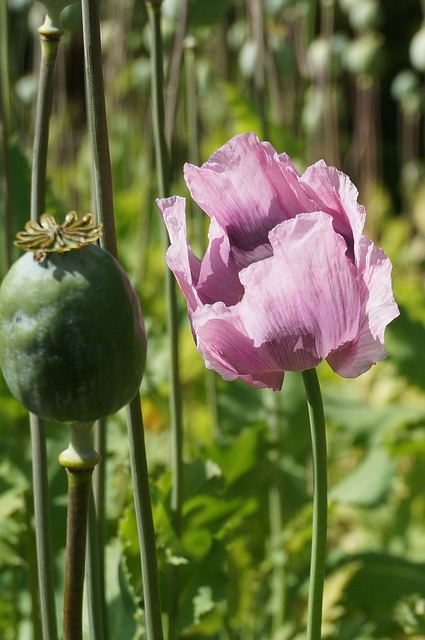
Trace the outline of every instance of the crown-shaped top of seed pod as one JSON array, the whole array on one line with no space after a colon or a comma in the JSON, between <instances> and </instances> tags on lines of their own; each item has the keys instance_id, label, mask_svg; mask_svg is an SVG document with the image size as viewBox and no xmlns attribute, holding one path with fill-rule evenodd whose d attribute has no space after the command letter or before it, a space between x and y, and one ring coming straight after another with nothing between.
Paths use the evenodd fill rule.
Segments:
<instances>
[{"instance_id":1,"label":"crown-shaped top of seed pod","mask_svg":"<svg viewBox=\"0 0 425 640\"><path fill-rule=\"evenodd\" d=\"M95 225L91 214L86 214L79 220L76 212L72 211L67 214L63 223L59 225L53 216L45 213L40 217L40 221L30 221L26 223L24 231L17 233L15 245L25 251L33 251L36 259L41 262L45 259L47 253L60 253L81 248L100 239L102 232L102 225Z\"/></svg>"}]
</instances>

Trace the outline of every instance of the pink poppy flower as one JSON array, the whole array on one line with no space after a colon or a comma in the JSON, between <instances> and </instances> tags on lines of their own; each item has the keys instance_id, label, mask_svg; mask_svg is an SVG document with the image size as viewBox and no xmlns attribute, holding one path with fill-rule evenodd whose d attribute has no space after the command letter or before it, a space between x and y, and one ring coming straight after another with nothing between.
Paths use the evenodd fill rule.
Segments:
<instances>
[{"instance_id":1,"label":"pink poppy flower","mask_svg":"<svg viewBox=\"0 0 425 640\"><path fill-rule=\"evenodd\" d=\"M255 387L281 388L285 371L301 371L314 367L325 358L335 372L345 377L356 377L387 356L382 343L387 324L399 314L391 286L391 263L383 251L363 235L365 209L357 203L358 191L346 175L319 160L300 175L287 154L278 154L268 142L260 142L254 133L234 137L218 150L200 168L186 163L184 168L185 180L193 199L210 218L209 245L202 260L195 256L187 242L184 198L176 196L157 201L169 234L170 244L166 259L186 299L194 338L207 367L215 370L226 380L240 379Z\"/></svg>"}]
</instances>

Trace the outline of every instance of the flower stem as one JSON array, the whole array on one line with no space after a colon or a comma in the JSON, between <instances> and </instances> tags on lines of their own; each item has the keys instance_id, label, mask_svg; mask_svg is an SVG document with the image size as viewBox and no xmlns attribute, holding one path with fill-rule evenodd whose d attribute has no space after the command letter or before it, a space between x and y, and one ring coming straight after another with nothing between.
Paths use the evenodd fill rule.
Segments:
<instances>
[{"instance_id":1,"label":"flower stem","mask_svg":"<svg viewBox=\"0 0 425 640\"><path fill-rule=\"evenodd\" d=\"M269 542L272 565L271 584L271 596L272 600L271 617L271 637L274 638L278 636L281 628L284 624L286 611L286 578L285 561L281 554L282 524L283 520L282 507L284 497L283 476L280 465L280 458L282 449L280 420L281 414L278 394L272 392L269 396L271 404L269 421L270 467L271 474L268 495L269 526L270 536Z\"/></svg>"},{"instance_id":2,"label":"flower stem","mask_svg":"<svg viewBox=\"0 0 425 640\"><path fill-rule=\"evenodd\" d=\"M181 518L183 495L183 461L182 457L183 437L182 408L180 388L179 364L178 323L176 284L174 277L170 270L166 268L165 279L171 368L170 369L170 412L171 434L171 462L173 477L171 500L171 507L174 529L178 537L181 533ZM157 170L158 190L159 197L168 197L170 190L170 166L169 155L165 135L165 123L163 89L164 85L161 27L161 8L162 0L145 0L148 12L152 38L151 63L153 128ZM173 640L176 636L176 628L178 597L178 567L173 565L170 569L169 594L169 626L168 639ZM168 238L164 228L164 247L168 248Z\"/></svg>"},{"instance_id":3,"label":"flower stem","mask_svg":"<svg viewBox=\"0 0 425 640\"><path fill-rule=\"evenodd\" d=\"M127 408L130 458L136 517L140 544L144 599L146 634L147 640L163 640L159 585L155 537L149 489L149 483L144 436L144 428L140 400L138 395Z\"/></svg>"},{"instance_id":4,"label":"flower stem","mask_svg":"<svg viewBox=\"0 0 425 640\"><path fill-rule=\"evenodd\" d=\"M63 621L63 640L83 640L83 601L88 514L93 469L99 461L99 456L92 447L92 424L78 423L70 426L71 434L71 440L67 449L60 454L59 459L60 464L66 468L68 479L68 505L65 582Z\"/></svg>"},{"instance_id":5,"label":"flower stem","mask_svg":"<svg viewBox=\"0 0 425 640\"><path fill-rule=\"evenodd\" d=\"M302 373L307 398L311 432L313 465L313 521L311 561L307 624L307 640L320 640L321 636L322 609L326 551L327 527L327 454L325 421L321 393L316 370L312 368Z\"/></svg>"},{"instance_id":6,"label":"flower stem","mask_svg":"<svg viewBox=\"0 0 425 640\"><path fill-rule=\"evenodd\" d=\"M48 505L49 501L46 442L44 423L37 416L30 414L35 525L42 625L44 640L57 640L57 623L56 618L50 522ZM61 29L53 26L47 14L45 22L39 29L41 48L41 60L35 122L31 187L31 220L38 220L44 211L47 155L49 134L49 126L52 104L55 69L59 44L62 33Z\"/></svg>"}]
</instances>

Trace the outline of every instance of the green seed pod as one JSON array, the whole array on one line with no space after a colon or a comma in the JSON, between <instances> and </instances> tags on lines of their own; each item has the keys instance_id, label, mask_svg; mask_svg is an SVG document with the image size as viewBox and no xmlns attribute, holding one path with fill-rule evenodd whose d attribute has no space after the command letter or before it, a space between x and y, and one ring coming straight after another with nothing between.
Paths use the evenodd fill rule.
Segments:
<instances>
[{"instance_id":1,"label":"green seed pod","mask_svg":"<svg viewBox=\"0 0 425 640\"><path fill-rule=\"evenodd\" d=\"M140 385L146 361L146 334L138 300L125 272L112 256L96 244L83 244L82 248L37 254L27 253L12 265L0 288L0 365L11 392L28 410L44 418L64 422L90 422L112 414L133 399Z\"/></svg>"}]
</instances>

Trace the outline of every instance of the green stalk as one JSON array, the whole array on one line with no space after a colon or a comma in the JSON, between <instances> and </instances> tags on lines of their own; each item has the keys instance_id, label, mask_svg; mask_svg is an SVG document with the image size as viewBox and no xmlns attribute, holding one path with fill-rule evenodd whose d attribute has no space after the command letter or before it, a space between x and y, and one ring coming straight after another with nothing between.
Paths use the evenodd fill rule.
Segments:
<instances>
[{"instance_id":1,"label":"green stalk","mask_svg":"<svg viewBox=\"0 0 425 640\"><path fill-rule=\"evenodd\" d=\"M94 469L92 481L92 490L90 497L88 519L87 567L86 574L86 583L90 634L91 640L107 640L109 635L105 596L105 486L106 482L105 475L106 441L106 419L96 421L93 434L94 446L100 457L100 462Z\"/></svg>"},{"instance_id":2,"label":"green stalk","mask_svg":"<svg viewBox=\"0 0 425 640\"><path fill-rule=\"evenodd\" d=\"M1 190L3 202L3 214L1 222L2 231L0 234L2 241L2 246L0 264L0 279L7 272L12 262L12 217L10 191L10 173L9 150L9 132L4 112L3 97L1 93L1 85L0 87L0 124L1 150L3 169L1 177Z\"/></svg>"},{"instance_id":3,"label":"green stalk","mask_svg":"<svg viewBox=\"0 0 425 640\"><path fill-rule=\"evenodd\" d=\"M56 27L52 27L50 20L46 19L45 23L39 30L41 46L41 63L36 111L33 156L31 191L31 218L37 221L44 211L45 201L46 169L49 134L49 124L52 105L55 70L59 43L63 32Z\"/></svg>"},{"instance_id":4,"label":"green stalk","mask_svg":"<svg viewBox=\"0 0 425 640\"><path fill-rule=\"evenodd\" d=\"M278 395L272 391L269 423L269 435L271 476L268 494L270 542L270 550L272 561L271 590L272 605L271 614L271 638L277 637L285 620L286 606L286 575L284 561L281 557L281 545L283 516L282 512L283 496L282 475L279 461L282 450L280 423L281 414Z\"/></svg>"},{"instance_id":5,"label":"green stalk","mask_svg":"<svg viewBox=\"0 0 425 640\"><path fill-rule=\"evenodd\" d=\"M167 143L171 149L176 109L180 72L186 29L188 6L188 0L180 0L179 6L180 6L179 16L172 56L169 68L167 92L167 101L165 113L165 132Z\"/></svg>"},{"instance_id":6,"label":"green stalk","mask_svg":"<svg viewBox=\"0 0 425 640\"><path fill-rule=\"evenodd\" d=\"M186 115L188 142L188 161L196 165L199 164L198 143L197 102L195 53L196 46L196 42L195 38L188 36L185 40L185 55L186 99ZM216 373L212 370L206 370L205 376L207 400L212 427L212 433L216 438L219 433L219 417L217 397ZM204 252L204 215L200 208L196 204L192 203L191 208L194 227L196 247L200 252Z\"/></svg>"},{"instance_id":7,"label":"green stalk","mask_svg":"<svg viewBox=\"0 0 425 640\"><path fill-rule=\"evenodd\" d=\"M96 205L99 221L104 223L104 247L117 257L117 248L114 218L112 180L104 93L99 22L99 10L97 0L82 0L83 31L86 66L86 80L89 130L93 160L93 179ZM145 614L148 640L162 640L161 608L160 604L156 558L155 535L153 525L147 473L146 453L144 446L143 425L139 393L127 409L131 465L134 488L134 497L141 553ZM98 511L102 501L98 498L103 494L97 485L96 493L98 497L97 506ZM101 520L103 516L98 512L98 519ZM100 616L97 608L93 613Z\"/></svg>"},{"instance_id":8,"label":"green stalk","mask_svg":"<svg viewBox=\"0 0 425 640\"><path fill-rule=\"evenodd\" d=\"M250 2L253 37L256 47L256 58L254 76L254 89L256 102L258 107L261 127L261 135L264 139L268 139L269 135L269 125L266 113L265 94L265 52L263 4L262 0L251 0Z\"/></svg>"},{"instance_id":9,"label":"green stalk","mask_svg":"<svg viewBox=\"0 0 425 640\"><path fill-rule=\"evenodd\" d=\"M54 566L52 552L51 530L49 508L49 488L47 472L47 461L46 440L44 422L35 415L30 414L31 445L32 451L32 472L34 499L34 509L38 573L40 605L43 634L43 640L58 640L57 627L54 584Z\"/></svg>"},{"instance_id":10,"label":"green stalk","mask_svg":"<svg viewBox=\"0 0 425 640\"><path fill-rule=\"evenodd\" d=\"M182 408L179 372L178 321L176 287L176 282L170 270L166 269L165 276L167 307L167 316L170 346L170 412L171 434L171 462L173 477L171 500L171 508L173 519L173 526L178 537L181 533L181 527L183 492L183 461L182 457L183 437ZM170 193L170 166L169 155L165 137L165 123L163 89L164 85L161 27L161 8L162 0L145 0L148 12L152 38L151 63L152 89L152 107L154 139L159 197L167 197ZM173 640L176 636L176 630L179 584L178 567L173 565L170 569L169 596L169 626L168 639ZM168 248L169 241L164 227L164 249Z\"/></svg>"},{"instance_id":11,"label":"green stalk","mask_svg":"<svg viewBox=\"0 0 425 640\"><path fill-rule=\"evenodd\" d=\"M93 169L93 181L95 194L96 212L98 220L104 227L104 233L103 238L104 248L117 258L117 248L114 215L112 177L112 172L110 159L103 76L101 52L99 5L98 0L81 0L86 78L88 123Z\"/></svg>"},{"instance_id":12,"label":"green stalk","mask_svg":"<svg viewBox=\"0 0 425 640\"><path fill-rule=\"evenodd\" d=\"M114 256L118 257L114 214L112 172L110 157L104 88L100 31L99 0L82 0L82 15L88 126L92 164L92 180L96 217L99 223L103 224L104 231L101 242L102 246ZM105 464L103 460L94 477L94 496L89 513L89 530L87 586L90 632L93 639L102 640L106 637L107 629L104 572L104 522ZM105 461L106 439L106 424L98 425L95 430L96 446Z\"/></svg>"},{"instance_id":13,"label":"green stalk","mask_svg":"<svg viewBox=\"0 0 425 640\"><path fill-rule=\"evenodd\" d=\"M12 92L10 78L10 63L9 46L11 31L8 16L8 3L3 0L0 4L0 89L0 93L2 97L3 113L3 120L8 131L11 132L13 128L12 101Z\"/></svg>"},{"instance_id":14,"label":"green stalk","mask_svg":"<svg viewBox=\"0 0 425 640\"><path fill-rule=\"evenodd\" d=\"M2 239L2 245L0 269L0 278L6 273L12 262L12 219L10 192L10 173L9 150L9 142L12 125L11 92L9 57L9 27L7 3L3 1L0 4L0 123L1 149L3 169L3 173L1 177L1 189L3 201L3 219L2 224L3 230L1 235Z\"/></svg>"},{"instance_id":15,"label":"green stalk","mask_svg":"<svg viewBox=\"0 0 425 640\"><path fill-rule=\"evenodd\" d=\"M43 640L57 640L57 628L53 574L54 576L49 509L49 492L47 470L47 459L45 430L43 421L35 415L30 414L35 525L40 596L40 603L43 634ZM31 219L38 220L44 210L47 155L49 132L49 123L52 105L54 77L59 43L63 31L52 22L51 16L47 15L45 22L39 30L41 45L41 61L35 121L31 190Z\"/></svg>"},{"instance_id":16,"label":"green stalk","mask_svg":"<svg viewBox=\"0 0 425 640\"><path fill-rule=\"evenodd\" d=\"M88 511L93 470L100 458L93 448L92 441L92 434L93 424L75 423L70 426L71 437L69 447L59 455L59 463L66 469L68 478L68 507L66 553L66 563L63 620L63 640L83 640L83 601L87 529Z\"/></svg>"},{"instance_id":17,"label":"green stalk","mask_svg":"<svg viewBox=\"0 0 425 640\"><path fill-rule=\"evenodd\" d=\"M101 530L96 507L96 502L93 493L91 491L88 509L88 526L87 561L87 590L88 610L90 633L91 640L105 640L108 628L103 588L104 584L104 565L102 561L103 552L104 548L103 539L100 539ZM101 612L101 615L94 615L94 612ZM95 490L95 484L92 489Z\"/></svg>"},{"instance_id":18,"label":"green stalk","mask_svg":"<svg viewBox=\"0 0 425 640\"><path fill-rule=\"evenodd\" d=\"M163 636L159 585L155 536L149 488L149 480L145 446L143 418L141 408L140 399L137 395L127 408L130 459L136 518L140 545L146 631L147 640L162 640ZM139 425L139 428L131 428L131 425Z\"/></svg>"},{"instance_id":19,"label":"green stalk","mask_svg":"<svg viewBox=\"0 0 425 640\"><path fill-rule=\"evenodd\" d=\"M320 387L315 369L309 369L302 373L307 398L310 422L312 445L313 471L313 519L312 544L307 624L307 640L321 640L321 630L326 551L327 527L327 453L325 420Z\"/></svg>"},{"instance_id":20,"label":"green stalk","mask_svg":"<svg viewBox=\"0 0 425 640\"><path fill-rule=\"evenodd\" d=\"M178 534L180 533L181 523L181 508L183 484L182 443L182 413L179 374L178 321L176 287L175 280L170 270L166 269L166 290L171 357L171 385L170 402L172 441L172 463L174 474L172 501L171 505L174 516L174 525ZM161 16L160 9L160 2L146 2L148 9L152 33L152 92L154 135L156 158L159 197L168 197L170 190L170 166L167 147L164 132L164 118L162 45L160 23ZM168 238L164 229L164 244L168 248Z\"/></svg>"}]
</instances>

